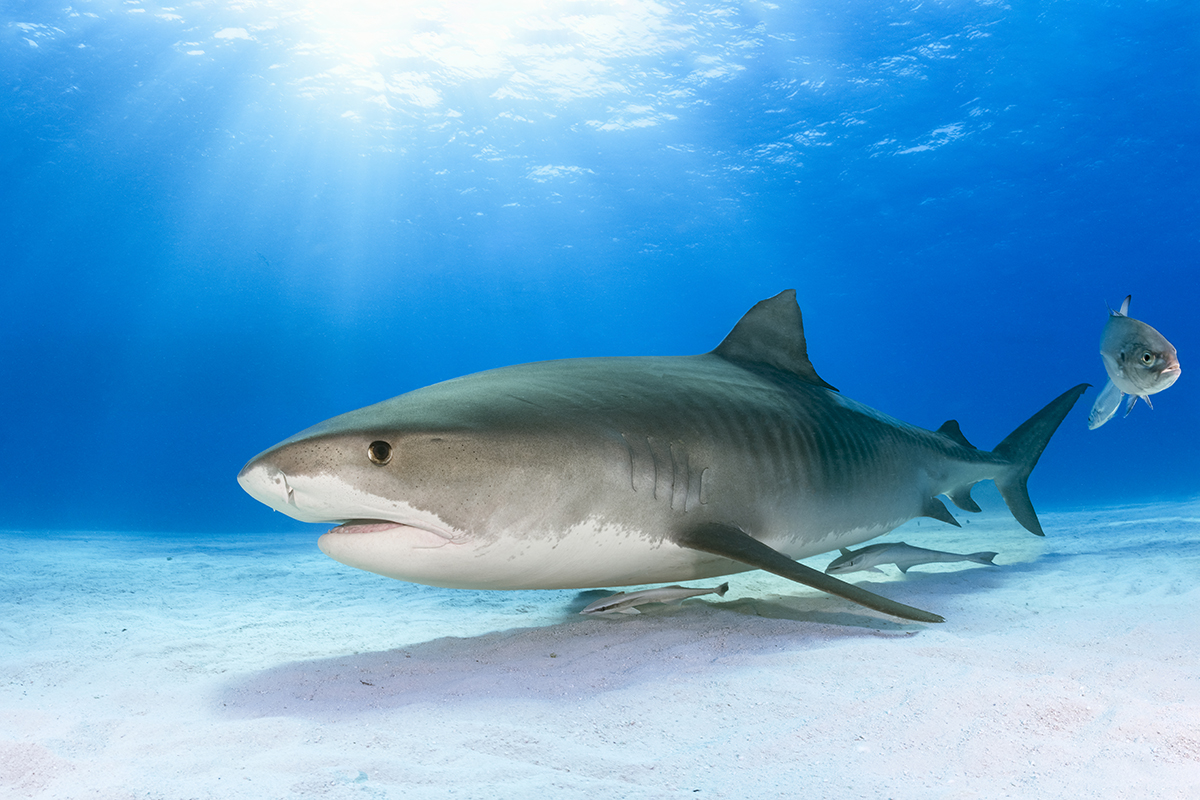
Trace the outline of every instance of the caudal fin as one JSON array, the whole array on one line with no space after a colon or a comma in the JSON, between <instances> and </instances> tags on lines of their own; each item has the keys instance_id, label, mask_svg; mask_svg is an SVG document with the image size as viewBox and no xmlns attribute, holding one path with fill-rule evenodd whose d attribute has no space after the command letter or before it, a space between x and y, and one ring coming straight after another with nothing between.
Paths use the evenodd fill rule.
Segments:
<instances>
[{"instance_id":1,"label":"caudal fin","mask_svg":"<svg viewBox=\"0 0 1200 800\"><path fill-rule=\"evenodd\" d=\"M1006 472L995 479L996 486L1016 520L1029 531L1040 536L1045 536L1027 492L1027 480L1049 440L1078 399L1091 384L1079 384L1056 398L1015 430L994 449L993 453L1012 463Z\"/></svg>"}]
</instances>

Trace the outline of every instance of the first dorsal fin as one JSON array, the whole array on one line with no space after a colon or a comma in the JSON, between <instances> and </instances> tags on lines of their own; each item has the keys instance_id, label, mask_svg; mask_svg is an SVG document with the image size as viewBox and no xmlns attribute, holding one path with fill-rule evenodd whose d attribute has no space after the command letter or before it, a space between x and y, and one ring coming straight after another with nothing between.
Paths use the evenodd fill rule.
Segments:
<instances>
[{"instance_id":1,"label":"first dorsal fin","mask_svg":"<svg viewBox=\"0 0 1200 800\"><path fill-rule=\"evenodd\" d=\"M795 290L788 289L771 298L761 301L748 311L713 353L730 360L765 364L797 376L808 383L835 391L837 390L818 376L808 357L801 312L795 298Z\"/></svg>"}]
</instances>

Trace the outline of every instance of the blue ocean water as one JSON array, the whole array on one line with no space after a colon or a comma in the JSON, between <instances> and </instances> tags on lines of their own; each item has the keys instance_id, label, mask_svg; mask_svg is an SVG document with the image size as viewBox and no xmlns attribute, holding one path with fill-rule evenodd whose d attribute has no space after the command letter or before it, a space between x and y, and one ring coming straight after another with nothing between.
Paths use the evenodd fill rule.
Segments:
<instances>
[{"instance_id":1,"label":"blue ocean water","mask_svg":"<svg viewBox=\"0 0 1200 800\"><path fill-rule=\"evenodd\" d=\"M1132 315L1158 327L1178 347L1185 374L1174 387L1095 432L1085 429L1091 391L1053 439L1029 485L1040 511L1194 497L1200 487L1200 404L1191 375L1200 291L1200 84L1197 80L1200 9L1191 2L604 2L197 2L175 5L97 0L65 4L9 1L0 6L0 412L0 528L197 532L307 529L244 495L234 477L247 458L311 423L439 380L506 364L562 357L698 353L711 349L755 301L795 287L817 371L849 396L925 428L955 417L971 442L988 449L1054 396L1080 381L1105 382L1097 346L1107 310L1132 293Z\"/></svg>"}]
</instances>

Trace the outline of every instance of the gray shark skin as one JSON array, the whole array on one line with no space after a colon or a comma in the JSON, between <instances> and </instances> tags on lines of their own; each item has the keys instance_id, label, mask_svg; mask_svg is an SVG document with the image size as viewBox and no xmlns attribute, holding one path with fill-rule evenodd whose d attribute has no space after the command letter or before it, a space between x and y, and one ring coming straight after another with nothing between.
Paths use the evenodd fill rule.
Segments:
<instances>
[{"instance_id":1,"label":"gray shark skin","mask_svg":"<svg viewBox=\"0 0 1200 800\"><path fill-rule=\"evenodd\" d=\"M1127 296L1118 311L1111 311L1102 333L1100 353L1109 379L1097 398L1089 414L1088 427L1093 430L1105 424L1116 414L1123 397L1128 395L1125 416L1131 412L1139 396L1153 410L1149 395L1160 392L1173 385L1181 373L1176 349L1160 332L1145 323L1127 316L1132 296Z\"/></svg>"},{"instance_id":2,"label":"gray shark skin","mask_svg":"<svg viewBox=\"0 0 1200 800\"><path fill-rule=\"evenodd\" d=\"M840 554L826 568L825 573L834 575L862 571L883 572L877 568L881 564L895 564L904 575L914 566L932 563L951 563L965 561L994 566L993 559L999 554L991 551L979 552L968 554L960 554L917 547L902 542L867 545L855 551L841 547Z\"/></svg>"},{"instance_id":3,"label":"gray shark skin","mask_svg":"<svg viewBox=\"0 0 1200 800\"><path fill-rule=\"evenodd\" d=\"M629 614L640 614L636 606L652 603L677 604L689 598L711 594L723 597L729 589L729 582L714 588L690 588L676 585L645 590L629 593L621 593L595 601L580 611L580 615L608 614L612 613Z\"/></svg>"},{"instance_id":4,"label":"gray shark skin","mask_svg":"<svg viewBox=\"0 0 1200 800\"><path fill-rule=\"evenodd\" d=\"M940 623L940 616L890 600L794 561L869 540L919 515L958 524L936 496L943 493L964 510L978 511L969 489L980 480L994 480L1018 523L1042 536L1025 484L1048 441L1087 385L1072 388L1042 409L990 452L971 447L953 420L934 432L901 422L843 396L818 376L809 360L796 294L790 289L752 308L714 351L696 356L569 359L511 366L449 380L332 418L287 439L250 460L237 477L243 488L262 503L302 521L344 523L319 538L318 547L339 562L393 578L443 587L482 589L576 589L689 581L761 568L902 619Z\"/></svg>"}]
</instances>

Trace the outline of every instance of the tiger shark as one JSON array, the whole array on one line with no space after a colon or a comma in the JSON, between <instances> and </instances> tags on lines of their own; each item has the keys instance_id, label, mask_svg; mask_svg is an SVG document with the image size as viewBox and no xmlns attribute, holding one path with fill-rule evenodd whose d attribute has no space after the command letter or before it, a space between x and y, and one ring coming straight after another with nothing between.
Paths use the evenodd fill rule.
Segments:
<instances>
[{"instance_id":1,"label":"tiger shark","mask_svg":"<svg viewBox=\"0 0 1200 800\"><path fill-rule=\"evenodd\" d=\"M756 304L712 352L690 356L585 358L512 365L435 384L318 423L252 458L237 476L242 488L265 505L304 522L340 523L317 541L321 550L340 563L397 579L442 587L473 589L575 589L679 582L761 569L902 619L942 623L943 617L883 597L795 561L858 544L922 515L958 525L938 495L967 511L980 511L970 492L975 483L993 479L1015 519L1033 534L1044 535L1025 485L1044 448L1088 384L1077 385L1048 404L989 452L971 446L954 420L932 432L900 421L845 397L818 375L808 357L802 318L793 289Z\"/></svg>"}]
</instances>

